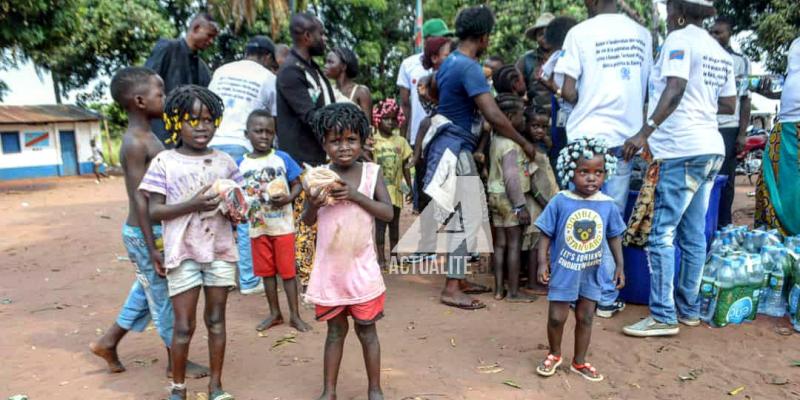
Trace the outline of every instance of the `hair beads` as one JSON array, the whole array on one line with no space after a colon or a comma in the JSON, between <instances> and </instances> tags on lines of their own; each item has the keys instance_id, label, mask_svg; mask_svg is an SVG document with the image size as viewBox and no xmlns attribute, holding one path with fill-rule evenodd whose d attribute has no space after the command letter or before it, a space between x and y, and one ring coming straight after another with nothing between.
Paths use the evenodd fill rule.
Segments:
<instances>
[{"instance_id":1,"label":"hair beads","mask_svg":"<svg viewBox=\"0 0 800 400\"><path fill-rule=\"evenodd\" d=\"M170 133L170 137L165 142L178 144L183 121L187 121L192 127L198 126L199 121L196 117L191 115L193 111L194 101L199 101L207 108L213 120L216 127L219 127L224 110L224 106L221 98L207 88L195 85L183 85L173 90L166 99L162 118L165 124L165 129Z\"/></svg>"},{"instance_id":2,"label":"hair beads","mask_svg":"<svg viewBox=\"0 0 800 400\"><path fill-rule=\"evenodd\" d=\"M577 163L580 158L589 159L593 158L597 155L603 155L605 160L605 167L607 175L614 174L618 161L616 157L608 153L608 148L604 140L595 138L592 139L584 137L569 144L561 150L558 157L556 165L559 181L565 188L574 176Z\"/></svg>"}]
</instances>

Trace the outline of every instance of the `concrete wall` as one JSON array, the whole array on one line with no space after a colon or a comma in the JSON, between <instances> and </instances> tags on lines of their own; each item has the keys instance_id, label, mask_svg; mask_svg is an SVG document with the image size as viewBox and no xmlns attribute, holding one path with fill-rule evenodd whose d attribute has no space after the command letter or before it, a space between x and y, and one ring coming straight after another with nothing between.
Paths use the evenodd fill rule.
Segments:
<instances>
[{"instance_id":1,"label":"concrete wall","mask_svg":"<svg viewBox=\"0 0 800 400\"><path fill-rule=\"evenodd\" d=\"M60 175L62 162L59 131L75 131L77 154L80 174L91 173L92 169L90 140L94 136L98 141L98 145L102 146L102 139L99 122L93 122L73 122L40 124L0 125L0 131L4 132L15 131L20 133L21 152L12 154L2 154L0 149L0 180L18 179ZM49 143L47 147L37 148L25 147L25 132L34 132L37 131L44 131L49 133Z\"/></svg>"}]
</instances>

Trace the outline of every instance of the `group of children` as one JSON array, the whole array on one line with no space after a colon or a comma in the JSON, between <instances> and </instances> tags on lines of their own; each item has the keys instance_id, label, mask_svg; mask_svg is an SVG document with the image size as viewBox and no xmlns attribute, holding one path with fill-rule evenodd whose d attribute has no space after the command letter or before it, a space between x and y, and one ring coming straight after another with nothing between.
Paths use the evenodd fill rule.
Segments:
<instances>
[{"instance_id":1,"label":"group of children","mask_svg":"<svg viewBox=\"0 0 800 400\"><path fill-rule=\"evenodd\" d=\"M222 387L221 377L226 341L225 314L229 289L235 286L238 256L233 227L239 218L219 211L224 194L217 189L219 180L233 180L246 194L255 274L263 278L270 314L256 329L263 330L285 322L278 304L276 276L280 275L288 301L290 325L302 332L311 328L299 315L298 286L295 280L293 201L300 195L302 169L289 155L273 147L276 131L275 117L265 110L256 110L248 117L246 134L254 149L238 166L229 155L208 147L223 114L222 100L206 88L188 85L174 89L164 101L163 84L155 72L134 67L121 70L111 82L113 98L127 111L130 123L120 152L132 211L128 223L141 231L141 249L157 274L166 277L170 305L174 310L174 333L168 345L172 378L171 399L186 399L187 352L196 326L196 311L201 288L205 295L204 319L208 332L210 363L209 399L233 399ZM604 251L611 251L617 264L617 282L623 284L620 236L625 226L612 200L599 192L606 174L613 169L614 161L600 141L581 140L565 148L558 160L559 176L570 190L560 192L547 156L549 118L544 110L524 105L525 83L516 67L501 67L493 76L497 104L516 129L542 149L532 161L515 142L498 135L485 139L476 155L484 164L489 207L494 229L495 298L528 303L536 298L520 290L521 253L527 251L527 287L534 293L548 291L550 353L536 371L549 377L561 363L561 337L570 304L574 305L577 324L572 370L593 381L603 378L585 359L595 305L599 297L599 266ZM333 398L350 315L363 348L369 382L369 400L382 398L380 383L380 349L375 322L382 317L386 291L380 267L386 264L384 232L388 225L391 249L399 239L399 219L404 200L403 181L410 188L411 146L394 132L405 116L392 99L378 103L373 113L375 133L361 108L349 103L335 103L316 112L313 130L331 162L326 166L340 177L330 189L309 194L301 214L304 223L318 226L317 253L305 298L316 305L315 318L328 323L324 367L324 398ZM165 151L144 121L162 117L177 147ZM163 223L163 250L159 235Z\"/></svg>"}]
</instances>

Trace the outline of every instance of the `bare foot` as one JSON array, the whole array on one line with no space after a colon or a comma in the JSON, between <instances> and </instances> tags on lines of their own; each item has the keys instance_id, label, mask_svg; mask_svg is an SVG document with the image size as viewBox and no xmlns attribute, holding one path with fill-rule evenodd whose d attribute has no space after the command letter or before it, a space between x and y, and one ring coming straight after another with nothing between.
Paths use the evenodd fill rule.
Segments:
<instances>
[{"instance_id":1,"label":"bare foot","mask_svg":"<svg viewBox=\"0 0 800 400\"><path fill-rule=\"evenodd\" d=\"M208 367L195 363L191 361L187 360L185 376L191 379L200 379L209 376L209 371ZM169 366L167 372L167 378L172 380L172 375L171 366Z\"/></svg>"},{"instance_id":2,"label":"bare foot","mask_svg":"<svg viewBox=\"0 0 800 400\"><path fill-rule=\"evenodd\" d=\"M323 393L319 398L318 396L317 400L336 400L337 398L336 394L334 393L323 392Z\"/></svg>"},{"instance_id":3,"label":"bare foot","mask_svg":"<svg viewBox=\"0 0 800 400\"><path fill-rule=\"evenodd\" d=\"M380 388L376 388L378 389L370 389L368 392L368 400L383 400L384 398L382 391Z\"/></svg>"},{"instance_id":4,"label":"bare foot","mask_svg":"<svg viewBox=\"0 0 800 400\"><path fill-rule=\"evenodd\" d=\"M260 332L268 329L274 326L280 325L284 323L281 313L277 315L271 315L261 322L255 329Z\"/></svg>"},{"instance_id":5,"label":"bare foot","mask_svg":"<svg viewBox=\"0 0 800 400\"><path fill-rule=\"evenodd\" d=\"M533 283L533 284L530 283L523 288L522 289L524 290L535 295L539 295L542 296L547 295L548 291L548 287L546 286L541 285L537 283Z\"/></svg>"},{"instance_id":6,"label":"bare foot","mask_svg":"<svg viewBox=\"0 0 800 400\"><path fill-rule=\"evenodd\" d=\"M484 308L487 306L479 300L472 297L460 291L451 292L443 291L440 300L445 305L462 309L471 310Z\"/></svg>"},{"instance_id":7,"label":"bare foot","mask_svg":"<svg viewBox=\"0 0 800 400\"><path fill-rule=\"evenodd\" d=\"M92 353L106 361L110 372L113 373L120 373L126 370L119 358L115 347L108 347L96 342L92 342L89 346Z\"/></svg>"},{"instance_id":8,"label":"bare foot","mask_svg":"<svg viewBox=\"0 0 800 400\"><path fill-rule=\"evenodd\" d=\"M498 290L496 290L494 294L494 299L498 301L502 300L506 297L505 290L496 291Z\"/></svg>"},{"instance_id":9,"label":"bare foot","mask_svg":"<svg viewBox=\"0 0 800 400\"><path fill-rule=\"evenodd\" d=\"M290 319L290 326L294 328L300 332L307 332L311 330L311 326L309 325L301 319L299 315L297 316L292 316Z\"/></svg>"},{"instance_id":10,"label":"bare foot","mask_svg":"<svg viewBox=\"0 0 800 400\"><path fill-rule=\"evenodd\" d=\"M534 302L537 298L538 297L533 295L529 295L519 292L521 293L514 294L510 294L506 299L506 301L513 303L529 303Z\"/></svg>"}]
</instances>

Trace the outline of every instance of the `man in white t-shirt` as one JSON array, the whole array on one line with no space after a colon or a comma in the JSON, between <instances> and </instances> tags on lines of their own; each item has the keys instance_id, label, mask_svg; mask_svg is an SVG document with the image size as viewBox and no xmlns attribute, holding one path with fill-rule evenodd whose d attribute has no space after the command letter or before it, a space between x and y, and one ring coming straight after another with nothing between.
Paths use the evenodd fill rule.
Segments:
<instances>
[{"instance_id":1,"label":"man in white t-shirt","mask_svg":"<svg viewBox=\"0 0 800 400\"><path fill-rule=\"evenodd\" d=\"M575 105L566 123L567 142L572 142L582 137L601 138L605 140L612 153L619 154L626 139L634 135L642 125L645 98L649 73L652 63L652 37L646 29L625 15L617 14L616 0L599 0L586 3L591 18L569 29L554 73L564 75L564 85L556 95ZM614 262L609 254L604 262L603 292L597 308L597 316L609 318L624 308L624 303L617 299L618 293L613 280ZM607 178L603 192L613 198L622 214L625 210L630 184L631 164L621 160L615 174Z\"/></svg>"},{"instance_id":2,"label":"man in white t-shirt","mask_svg":"<svg viewBox=\"0 0 800 400\"><path fill-rule=\"evenodd\" d=\"M244 59L223 65L214 72L208 88L222 98L225 108L221 123L209 146L227 153L239 164L245 153L252 151L251 145L245 136L247 118L256 109L266 109L276 116L276 75L271 71L277 68L274 43L267 36L254 36L247 42ZM239 269L239 277L240 289L243 294L263 293L263 285L260 279L254 275L253 271L250 241L248 234L248 223L238 225Z\"/></svg>"},{"instance_id":3,"label":"man in white t-shirt","mask_svg":"<svg viewBox=\"0 0 800 400\"><path fill-rule=\"evenodd\" d=\"M405 126L401 128L404 135L410 144L414 146L420 123L425 118L426 113L419 99L417 85L423 77L430 75L431 71L425 68L422 64L423 53L418 53L410 56L403 60L398 71L396 83L399 89L399 103L405 115ZM449 30L445 22L440 19L430 19L423 24L423 40L434 37L448 37L453 36L453 32ZM414 209L418 211L421 177L416 175L413 189L413 201Z\"/></svg>"}]
</instances>

